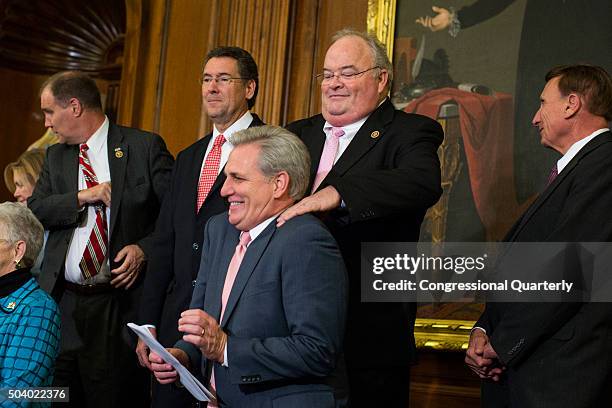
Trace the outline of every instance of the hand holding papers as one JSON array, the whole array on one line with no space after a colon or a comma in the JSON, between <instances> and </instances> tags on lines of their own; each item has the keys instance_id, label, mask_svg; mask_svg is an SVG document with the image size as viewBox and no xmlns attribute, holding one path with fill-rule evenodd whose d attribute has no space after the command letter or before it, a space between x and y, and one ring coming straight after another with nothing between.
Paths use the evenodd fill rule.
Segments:
<instances>
[{"instance_id":1,"label":"hand holding papers","mask_svg":"<svg viewBox=\"0 0 612 408\"><path fill-rule=\"evenodd\" d=\"M137 325L133 323L128 323L127 326L135 332L146 344L150 349L152 351L159 355L165 362L171 365L178 373L180 381L191 394L199 401L210 401L214 399L213 395L196 378L171 354L151 335L147 327Z\"/></svg>"}]
</instances>

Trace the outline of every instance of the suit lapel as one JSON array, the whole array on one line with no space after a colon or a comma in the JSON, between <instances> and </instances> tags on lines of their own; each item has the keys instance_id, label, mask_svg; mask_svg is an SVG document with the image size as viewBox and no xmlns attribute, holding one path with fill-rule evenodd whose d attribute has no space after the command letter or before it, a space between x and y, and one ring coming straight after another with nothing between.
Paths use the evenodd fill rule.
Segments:
<instances>
[{"instance_id":1,"label":"suit lapel","mask_svg":"<svg viewBox=\"0 0 612 408\"><path fill-rule=\"evenodd\" d=\"M80 168L79 165L79 145L66 145L67 153L64 157L66 157L64 164L64 171L62 177L66 176L65 178L67 185L66 191L78 191L79 187L78 184Z\"/></svg>"},{"instance_id":2,"label":"suit lapel","mask_svg":"<svg viewBox=\"0 0 612 408\"><path fill-rule=\"evenodd\" d=\"M206 151L211 138L212 138L212 133L208 133L200 142L200 148L196 153L194 159L194 164L190 175L188 180L186 180L187 184L191 190L190 198L192 196L192 208L196 209L195 208L197 203L198 189L199 181L204 160ZM198 212L198 216L201 212L200 210L204 207L204 203Z\"/></svg>"},{"instance_id":3,"label":"suit lapel","mask_svg":"<svg viewBox=\"0 0 612 408\"><path fill-rule=\"evenodd\" d=\"M119 129L115 124L111 123L109 127L107 143L108 159L112 185L111 188L111 203L109 240L112 240L113 233L124 190L126 169L128 160L128 145L123 143L123 137Z\"/></svg>"},{"instance_id":4,"label":"suit lapel","mask_svg":"<svg viewBox=\"0 0 612 408\"><path fill-rule=\"evenodd\" d=\"M583 157L606 142L610 142L610 132L607 132L596 137L584 146L559 174L550 185L549 184L528 209L518 222L516 228L512 228L507 241L513 242L525 226L533 216L551 196L553 192L557 189L572 172Z\"/></svg>"},{"instance_id":5,"label":"suit lapel","mask_svg":"<svg viewBox=\"0 0 612 408\"><path fill-rule=\"evenodd\" d=\"M197 191L201 170L201 166L204 160L205 153L212 137L212 132L203 138L203 151L199 154L198 163L200 163L200 168L199 166L197 172L194 176L196 177L191 185L195 186L195 191L193 196L197 198ZM224 172L224 168L222 168L219 173L213 184L209 193L204 203L200 209L204 208L205 204L212 196L216 195L216 191L221 188L224 183L226 179ZM257 115L252 113L253 119L248 127L260 126L264 124ZM196 201L194 199L194 206Z\"/></svg>"},{"instance_id":6,"label":"suit lapel","mask_svg":"<svg viewBox=\"0 0 612 408\"><path fill-rule=\"evenodd\" d=\"M393 120L394 108L390 101L386 100L378 109L374 111L361 127L351 142L335 164L332 169L336 176L340 176L344 174L385 136L384 130L387 126Z\"/></svg>"},{"instance_id":7,"label":"suit lapel","mask_svg":"<svg viewBox=\"0 0 612 408\"><path fill-rule=\"evenodd\" d=\"M342 176L352 167L370 150L384 137L384 129L392 122L395 109L388 99L375 110L361 127L346 149L332 168L328 176ZM315 179L324 145L326 137L323 128L325 122L321 115L317 120L313 122L313 126L308 133L308 137L303 139L311 156L311 183ZM326 186L326 178L320 183L319 189Z\"/></svg>"},{"instance_id":8,"label":"suit lapel","mask_svg":"<svg viewBox=\"0 0 612 408\"><path fill-rule=\"evenodd\" d=\"M314 181L323 149L326 137L323 128L325 122L322 116L318 115L312 122L309 127L302 133L302 140L308 149L311 159L310 182ZM310 183L308 190L309 192L313 186Z\"/></svg>"},{"instance_id":9,"label":"suit lapel","mask_svg":"<svg viewBox=\"0 0 612 408\"><path fill-rule=\"evenodd\" d=\"M212 256L219 256L219 262L214 264L213 269L209 275L211 278L207 285L206 293L204 303L204 309L213 317L218 321L221 313L221 298L228 267L239 241L240 230L235 229L226 219L226 233L223 238L220 251L216 254L209 254Z\"/></svg>"},{"instance_id":10,"label":"suit lapel","mask_svg":"<svg viewBox=\"0 0 612 408\"><path fill-rule=\"evenodd\" d=\"M258 237L249 245L241 264L231 290L225 310L221 326L224 328L253 272L276 230L276 222L272 221ZM222 283L218 293L220 294L224 288Z\"/></svg>"}]
</instances>

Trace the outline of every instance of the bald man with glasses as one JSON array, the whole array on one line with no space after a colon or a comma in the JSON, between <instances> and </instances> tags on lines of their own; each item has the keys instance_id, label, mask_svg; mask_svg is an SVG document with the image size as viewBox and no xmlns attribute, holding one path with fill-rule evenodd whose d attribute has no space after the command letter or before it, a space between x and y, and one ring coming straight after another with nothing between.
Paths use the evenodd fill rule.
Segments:
<instances>
[{"instance_id":1,"label":"bald man with glasses","mask_svg":"<svg viewBox=\"0 0 612 408\"><path fill-rule=\"evenodd\" d=\"M351 407L408 407L410 365L415 361L416 353L413 331L416 308L415 304L385 303L360 303L360 260L361 242L418 242L421 222L428 208L437 202L441 194L440 171L437 149L443 139L443 131L438 123L426 117L397 111L387 97L392 78L392 66L381 43L370 35L350 30L342 30L335 35L326 55L322 74L317 76L321 83L322 101L322 114L289 124L288 129L297 134L308 147L312 158L310 195L287 210L279 218L279 225L297 215L309 212L319 213L339 244L349 275L349 306L345 347Z\"/></svg>"}]
</instances>

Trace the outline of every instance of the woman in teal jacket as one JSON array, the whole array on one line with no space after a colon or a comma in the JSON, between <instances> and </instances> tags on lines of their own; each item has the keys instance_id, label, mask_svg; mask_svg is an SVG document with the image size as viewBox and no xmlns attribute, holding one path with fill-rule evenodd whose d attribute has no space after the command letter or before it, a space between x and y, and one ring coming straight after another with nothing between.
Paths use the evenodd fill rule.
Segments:
<instances>
[{"instance_id":1,"label":"woman in teal jacket","mask_svg":"<svg viewBox=\"0 0 612 408\"><path fill-rule=\"evenodd\" d=\"M7 202L0 204L0 395L0 407L30 407L30 401L9 398L8 391L33 387L46 387L52 384L55 360L59 351L60 318L57 306L50 296L39 287L30 270L41 248L43 239L43 228L30 210L19 204ZM36 406L44 406L49 404L39 404Z\"/></svg>"}]
</instances>

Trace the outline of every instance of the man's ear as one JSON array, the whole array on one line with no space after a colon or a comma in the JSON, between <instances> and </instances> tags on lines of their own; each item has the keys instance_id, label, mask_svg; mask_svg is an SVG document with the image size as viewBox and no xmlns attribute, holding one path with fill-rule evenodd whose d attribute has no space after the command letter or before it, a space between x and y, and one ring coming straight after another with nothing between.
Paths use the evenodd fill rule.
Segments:
<instances>
[{"instance_id":1,"label":"man's ear","mask_svg":"<svg viewBox=\"0 0 612 408\"><path fill-rule=\"evenodd\" d=\"M282 197L286 194L288 194L289 187L290 183L290 177L286 171L283 171L276 175L273 182L274 184L274 189L273 196L277 199Z\"/></svg>"},{"instance_id":2,"label":"man's ear","mask_svg":"<svg viewBox=\"0 0 612 408\"><path fill-rule=\"evenodd\" d=\"M246 98L247 100L251 100L253 97L255 93L256 87L257 86L254 80L248 80L246 86Z\"/></svg>"},{"instance_id":3,"label":"man's ear","mask_svg":"<svg viewBox=\"0 0 612 408\"><path fill-rule=\"evenodd\" d=\"M579 94L574 93L570 93L567 97L564 114L564 118L569 118L576 114L582 107L583 101Z\"/></svg>"},{"instance_id":4,"label":"man's ear","mask_svg":"<svg viewBox=\"0 0 612 408\"><path fill-rule=\"evenodd\" d=\"M80 101L76 98L71 98L69 102L69 104L74 116L77 117L81 116L83 112L83 107Z\"/></svg>"},{"instance_id":5,"label":"man's ear","mask_svg":"<svg viewBox=\"0 0 612 408\"><path fill-rule=\"evenodd\" d=\"M381 94L385 89L389 80L389 78L388 73L386 69L380 69L379 75L378 78L379 81L378 86L378 93Z\"/></svg>"}]
</instances>

